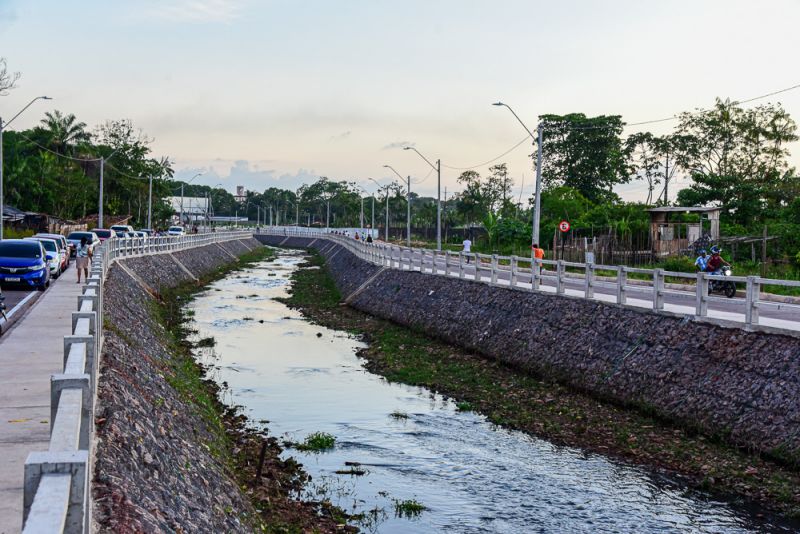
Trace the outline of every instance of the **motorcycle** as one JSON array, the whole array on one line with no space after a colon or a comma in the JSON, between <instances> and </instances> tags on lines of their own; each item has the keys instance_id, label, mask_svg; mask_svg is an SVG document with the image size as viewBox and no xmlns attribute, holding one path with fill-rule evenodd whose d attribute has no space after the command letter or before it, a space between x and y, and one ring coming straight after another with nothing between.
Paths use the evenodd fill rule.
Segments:
<instances>
[{"instance_id":1,"label":"motorcycle","mask_svg":"<svg viewBox=\"0 0 800 534\"><path fill-rule=\"evenodd\" d=\"M726 265L717 273L712 273L709 277L709 285L708 289L709 295L715 292L724 294L728 298L734 298L736 291L736 286L734 282L724 280L724 278L732 276L732 267Z\"/></svg>"}]
</instances>

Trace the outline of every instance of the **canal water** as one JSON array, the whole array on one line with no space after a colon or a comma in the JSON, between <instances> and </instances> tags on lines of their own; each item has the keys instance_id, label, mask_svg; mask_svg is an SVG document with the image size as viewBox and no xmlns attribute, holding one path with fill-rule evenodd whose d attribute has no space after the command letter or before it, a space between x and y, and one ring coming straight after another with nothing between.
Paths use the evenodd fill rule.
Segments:
<instances>
[{"instance_id":1,"label":"canal water","mask_svg":"<svg viewBox=\"0 0 800 534\"><path fill-rule=\"evenodd\" d=\"M296 443L314 432L327 432L336 438L334 449L323 452L302 452L289 447L285 454L297 458L313 478L303 497L329 500L350 512L365 514L360 526L366 531L385 533L432 532L476 533L481 532L788 532L791 528L686 489L674 481L573 448L559 447L525 434L496 427L479 414L457 411L453 402L422 388L387 383L383 378L365 371L355 351L363 345L348 335L309 323L302 315L273 299L287 295L291 275L304 260L300 252L280 251L277 256L212 284L191 303L199 338L213 336L218 344L201 355L215 368L214 377L230 387L230 402L241 405L254 421L267 420L270 433ZM426 507L420 514L402 514L404 501L414 501ZM336 473L356 471L363 475Z\"/></svg>"}]
</instances>

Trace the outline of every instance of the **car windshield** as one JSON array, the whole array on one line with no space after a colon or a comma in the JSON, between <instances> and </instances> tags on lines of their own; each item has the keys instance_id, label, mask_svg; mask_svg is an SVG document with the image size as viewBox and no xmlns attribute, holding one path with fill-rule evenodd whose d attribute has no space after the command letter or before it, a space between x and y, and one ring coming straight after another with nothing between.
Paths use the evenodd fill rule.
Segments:
<instances>
[{"instance_id":1,"label":"car windshield","mask_svg":"<svg viewBox=\"0 0 800 534\"><path fill-rule=\"evenodd\" d=\"M92 234L88 232L73 232L69 234L68 239L73 240L79 241L83 238L86 238L88 242L92 242L93 238Z\"/></svg>"},{"instance_id":2,"label":"car windshield","mask_svg":"<svg viewBox=\"0 0 800 534\"><path fill-rule=\"evenodd\" d=\"M169 228L170 231L182 231L182 227L174 226Z\"/></svg>"},{"instance_id":3,"label":"car windshield","mask_svg":"<svg viewBox=\"0 0 800 534\"><path fill-rule=\"evenodd\" d=\"M0 257L23 258L36 259L41 258L41 248L39 244L32 242L28 243L12 242L0 242Z\"/></svg>"},{"instance_id":4,"label":"car windshield","mask_svg":"<svg viewBox=\"0 0 800 534\"><path fill-rule=\"evenodd\" d=\"M55 241L49 240L41 240L42 245L45 250L49 252L57 252L58 249L56 244Z\"/></svg>"},{"instance_id":5,"label":"car windshield","mask_svg":"<svg viewBox=\"0 0 800 534\"><path fill-rule=\"evenodd\" d=\"M107 238L111 237L112 233L111 230L96 229L92 231L99 237L103 238Z\"/></svg>"}]
</instances>

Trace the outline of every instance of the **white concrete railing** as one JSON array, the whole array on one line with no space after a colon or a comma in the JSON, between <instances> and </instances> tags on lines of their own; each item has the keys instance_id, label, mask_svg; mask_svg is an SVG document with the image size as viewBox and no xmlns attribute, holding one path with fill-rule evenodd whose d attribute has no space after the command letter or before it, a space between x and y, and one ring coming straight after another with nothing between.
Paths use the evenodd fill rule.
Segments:
<instances>
[{"instance_id":1,"label":"white concrete railing","mask_svg":"<svg viewBox=\"0 0 800 534\"><path fill-rule=\"evenodd\" d=\"M626 305L629 291L647 289L630 283L628 275L633 273L646 275L652 289L652 309L657 312L664 311L665 277L678 278L694 285L694 317L708 318L708 302L713 301L739 302L744 311L744 325L751 327L759 324L759 308L767 303L760 300L761 286L800 287L800 281L770 279L757 276L731 276L722 278L708 273L689 273L611 265L604 265L548 260L533 260L529 257L493 255L413 248L378 242L368 243L357 241L352 237L337 234L335 229L324 230L289 227L265 227L260 232L268 235L310 237L331 239L344 246L360 258L380 266L439 275L473 279L495 285L502 285L517 289L538 291L544 279L553 282L556 294L565 295L567 283L582 280L584 298L595 298L595 287L601 284L615 288L615 303ZM745 284L745 298L723 299L709 295L709 284L712 280ZM597 276L598 270L611 274L601 283ZM685 295L692 295L685 290L679 292ZM566 269L580 270L571 273ZM473 272L467 273L470 267Z\"/></svg>"},{"instance_id":2,"label":"white concrete railing","mask_svg":"<svg viewBox=\"0 0 800 534\"><path fill-rule=\"evenodd\" d=\"M91 523L90 488L92 461L93 420L99 355L102 347L103 285L110 265L119 259L140 255L165 253L202 246L212 243L253 237L251 231L232 231L172 237L113 239L105 242L94 254L90 275L77 301L77 311L72 313L72 334L64 337L64 356L63 373L51 375L51 393L50 442L48 451L30 453L25 463L24 483L23 532L31 534L70 533L89 533Z\"/></svg>"}]
</instances>

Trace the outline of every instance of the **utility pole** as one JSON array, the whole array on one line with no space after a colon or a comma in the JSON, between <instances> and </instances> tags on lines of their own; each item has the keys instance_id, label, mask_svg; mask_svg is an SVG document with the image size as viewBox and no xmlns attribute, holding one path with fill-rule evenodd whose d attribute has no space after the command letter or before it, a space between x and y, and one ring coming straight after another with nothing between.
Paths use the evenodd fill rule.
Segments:
<instances>
[{"instance_id":1,"label":"utility pole","mask_svg":"<svg viewBox=\"0 0 800 534\"><path fill-rule=\"evenodd\" d=\"M269 226L273 226L272 207L272 205L270 205L269 208Z\"/></svg>"},{"instance_id":2,"label":"utility pole","mask_svg":"<svg viewBox=\"0 0 800 534\"><path fill-rule=\"evenodd\" d=\"M441 163L440 159L437 159L437 250L441 252L442 248L441 221L442 204L441 206Z\"/></svg>"},{"instance_id":3,"label":"utility pole","mask_svg":"<svg viewBox=\"0 0 800 534\"><path fill-rule=\"evenodd\" d=\"M326 225L326 231L329 231L330 225L330 199L327 199L327 206Z\"/></svg>"},{"instance_id":4,"label":"utility pole","mask_svg":"<svg viewBox=\"0 0 800 534\"><path fill-rule=\"evenodd\" d=\"M666 157L666 162L664 180L664 194L663 205L666 206L668 205L668 193L669 171L669 153L667 150Z\"/></svg>"},{"instance_id":5,"label":"utility pole","mask_svg":"<svg viewBox=\"0 0 800 534\"><path fill-rule=\"evenodd\" d=\"M180 215L179 224L183 226L184 206L184 185L182 182L181 187ZM101 177L100 181L101 185L101 200L102 198L102 160L101 163ZM102 205L101 204L100 213L100 217L102 221ZM102 226L102 222L100 223Z\"/></svg>"},{"instance_id":6,"label":"utility pole","mask_svg":"<svg viewBox=\"0 0 800 534\"><path fill-rule=\"evenodd\" d=\"M372 198L371 223L370 234L371 235L375 228L375 197L373 193Z\"/></svg>"},{"instance_id":7,"label":"utility pole","mask_svg":"<svg viewBox=\"0 0 800 534\"><path fill-rule=\"evenodd\" d=\"M537 148L536 180L535 191L535 197L533 217L533 244L540 244L539 237L540 214L541 198L541 189L542 149L544 125L540 122L537 128L538 139Z\"/></svg>"},{"instance_id":8,"label":"utility pole","mask_svg":"<svg viewBox=\"0 0 800 534\"><path fill-rule=\"evenodd\" d=\"M147 223L148 229L152 230L152 189L153 177L151 174L149 177L149 191L148 208Z\"/></svg>"},{"instance_id":9,"label":"utility pole","mask_svg":"<svg viewBox=\"0 0 800 534\"><path fill-rule=\"evenodd\" d=\"M385 228L385 240L388 244L389 240L389 225L390 221L389 210L389 188L387 185L386 196L386 212L385 217L386 221Z\"/></svg>"},{"instance_id":10,"label":"utility pole","mask_svg":"<svg viewBox=\"0 0 800 534\"><path fill-rule=\"evenodd\" d=\"M104 228L103 224L104 216L103 210L104 172L104 166L105 158L101 156L100 163L99 195L98 228ZM183 189L182 187L181 212L182 214L183 204Z\"/></svg>"},{"instance_id":11,"label":"utility pole","mask_svg":"<svg viewBox=\"0 0 800 534\"><path fill-rule=\"evenodd\" d=\"M300 226L299 221L299 202L296 201L295 205L296 209L296 213L295 224L298 228Z\"/></svg>"},{"instance_id":12,"label":"utility pole","mask_svg":"<svg viewBox=\"0 0 800 534\"><path fill-rule=\"evenodd\" d=\"M364 224L364 200L363 195L362 197L360 193L361 206L360 217L360 227L363 234Z\"/></svg>"},{"instance_id":13,"label":"utility pole","mask_svg":"<svg viewBox=\"0 0 800 534\"><path fill-rule=\"evenodd\" d=\"M411 245L411 191L410 187L411 183L411 179L410 174L407 178L407 245L410 249Z\"/></svg>"}]
</instances>

